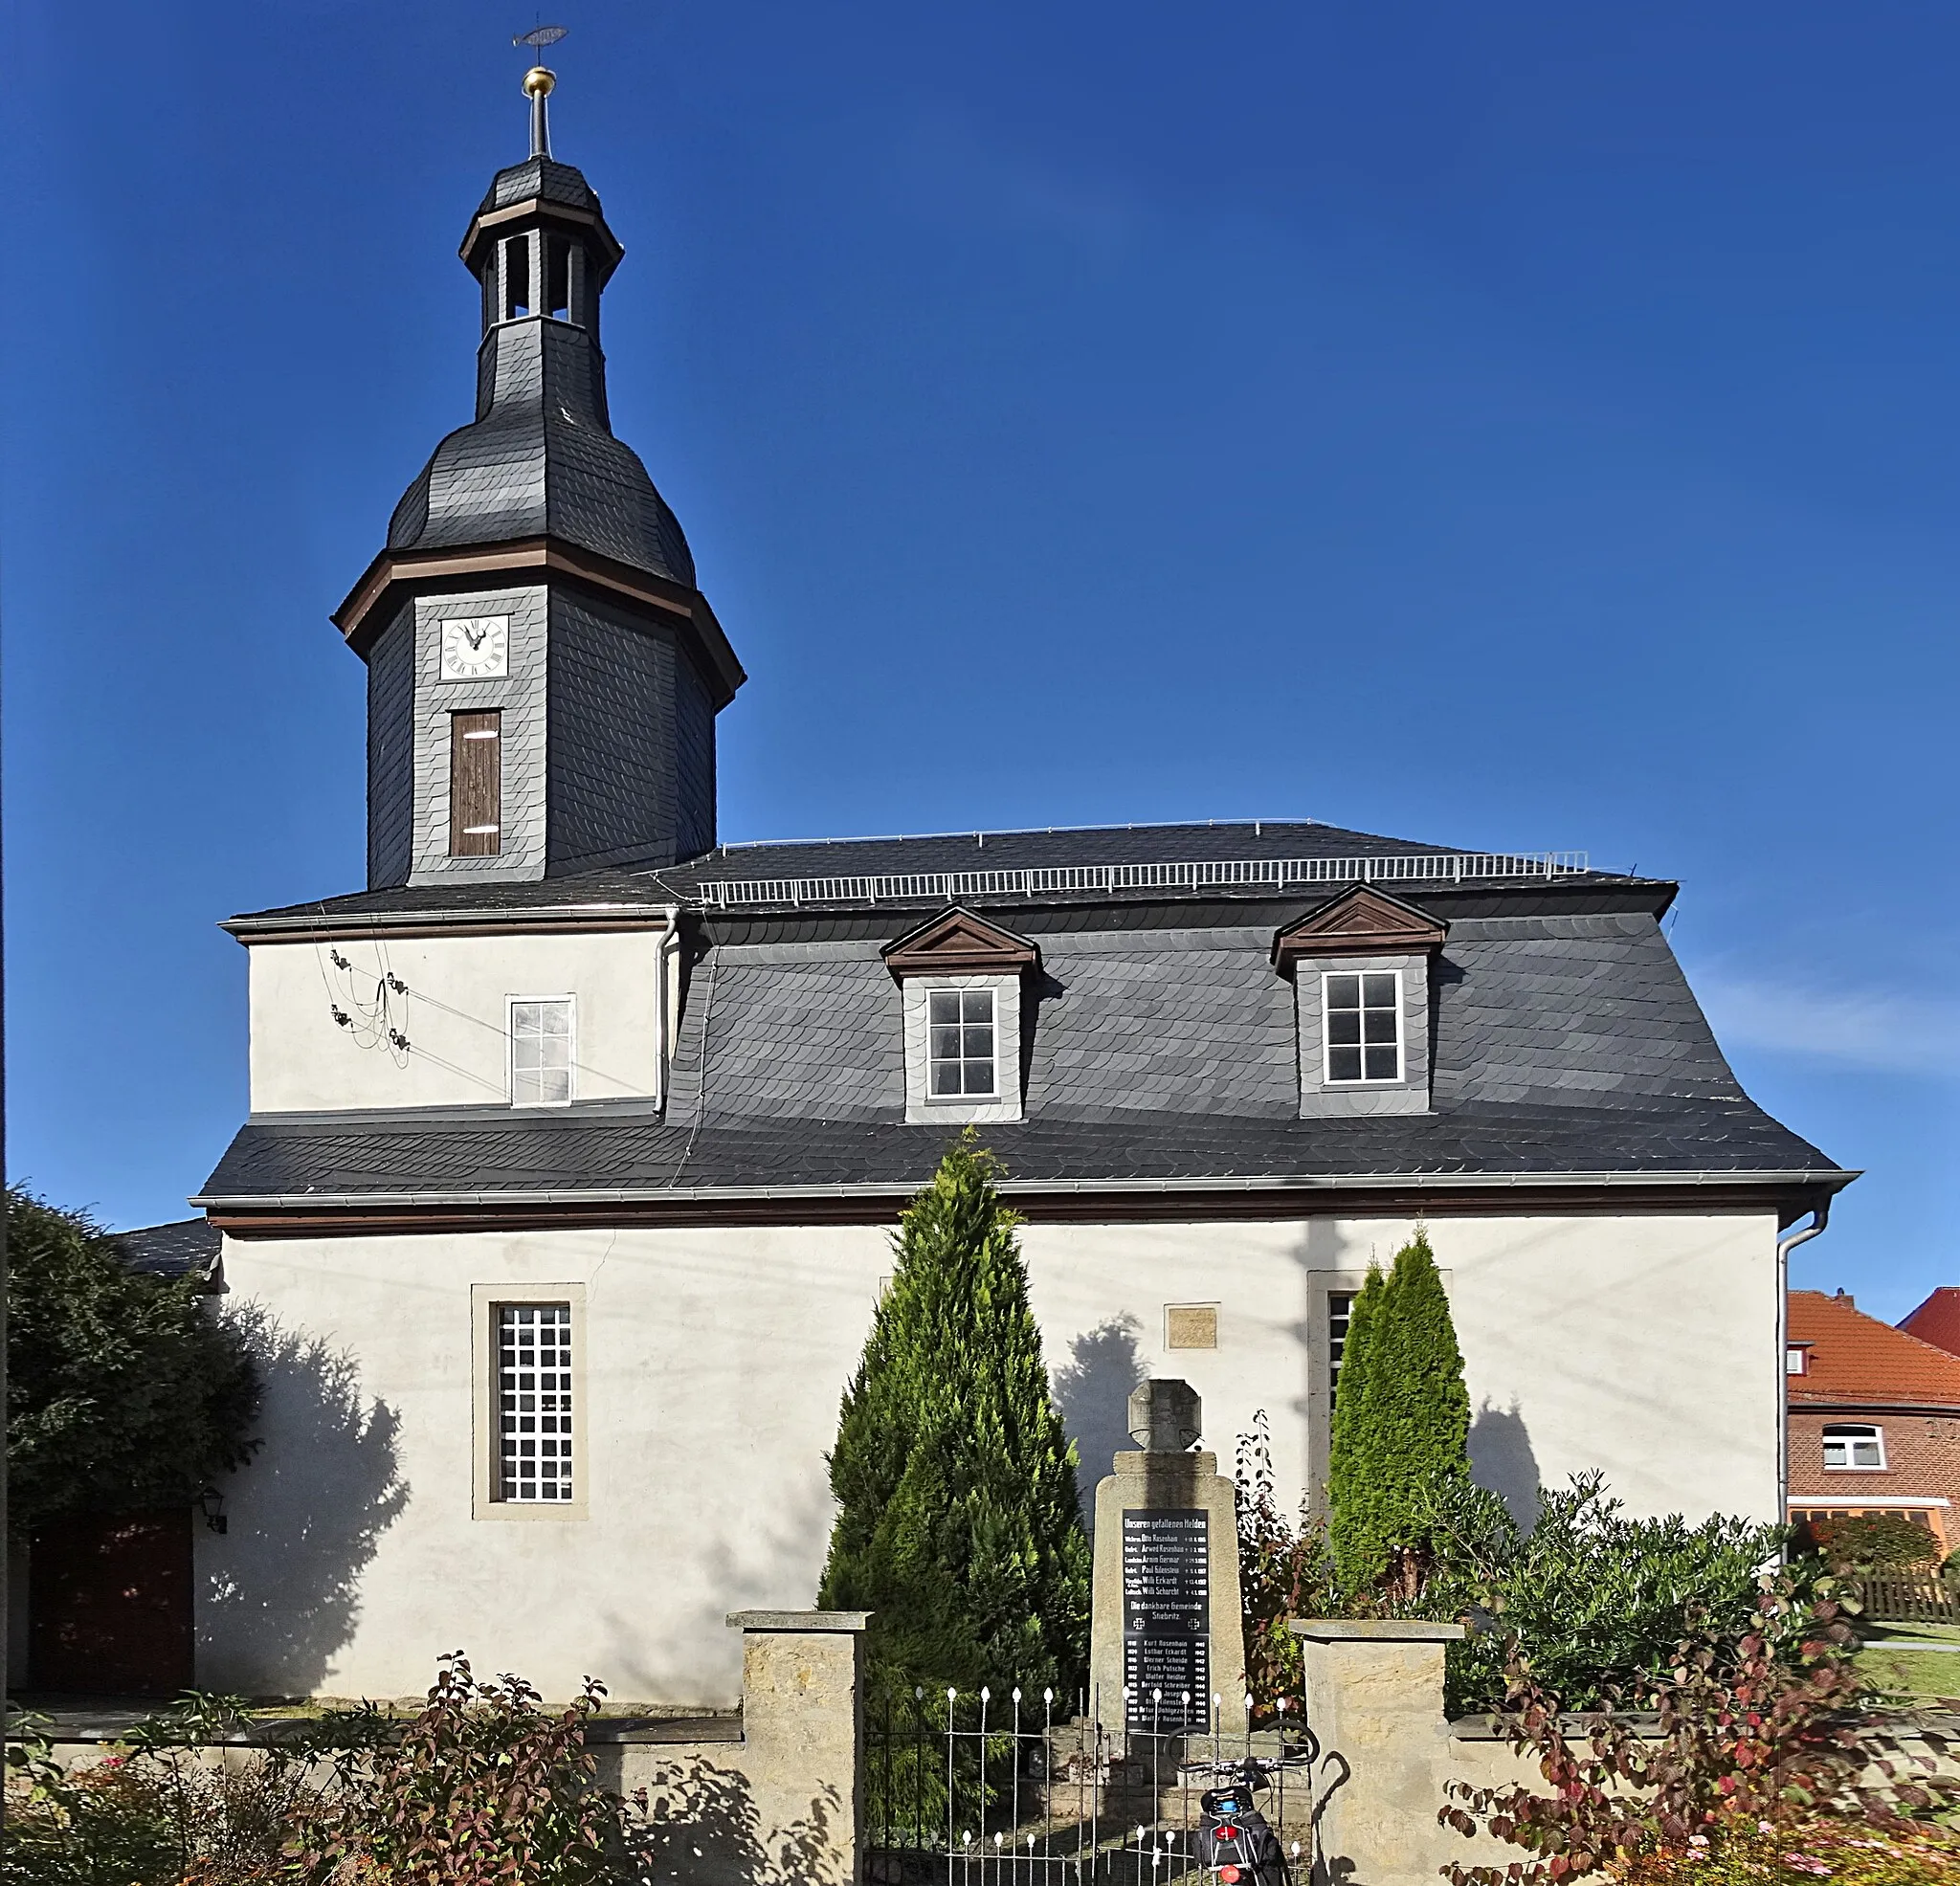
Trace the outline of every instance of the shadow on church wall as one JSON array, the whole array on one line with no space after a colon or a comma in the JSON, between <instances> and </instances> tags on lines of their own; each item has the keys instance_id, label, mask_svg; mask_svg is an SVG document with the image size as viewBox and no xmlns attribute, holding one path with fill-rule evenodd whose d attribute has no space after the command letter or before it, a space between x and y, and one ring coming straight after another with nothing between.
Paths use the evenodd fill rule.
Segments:
<instances>
[{"instance_id":1,"label":"shadow on church wall","mask_svg":"<svg viewBox=\"0 0 1960 1886\"><path fill-rule=\"evenodd\" d=\"M1541 1482L1539 1464L1517 1401L1504 1409L1485 1398L1474 1415L1468 1436L1473 1476L1478 1485L1499 1493L1519 1523L1527 1528L1536 1521Z\"/></svg>"},{"instance_id":2,"label":"shadow on church wall","mask_svg":"<svg viewBox=\"0 0 1960 1886\"><path fill-rule=\"evenodd\" d=\"M826 1783L787 1826L765 1829L748 1777L694 1749L654 1761L649 1771L631 1760L621 1763L601 1746L599 1780L620 1790L645 1813L629 1834L631 1876L644 1880L679 1881L687 1886L847 1886L851 1869L848 1845L839 1844L844 1805L836 1788Z\"/></svg>"},{"instance_id":3,"label":"shadow on church wall","mask_svg":"<svg viewBox=\"0 0 1960 1886\"><path fill-rule=\"evenodd\" d=\"M1079 1453L1078 1482L1085 1523L1093 1524L1093 1497L1099 1481L1112 1472L1113 1453L1135 1447L1128 1431L1128 1396L1148 1377L1139 1352L1138 1338L1142 1325L1135 1317L1122 1313L1073 1338L1069 1345L1069 1361L1054 1372L1053 1391L1058 1412Z\"/></svg>"},{"instance_id":4,"label":"shadow on church wall","mask_svg":"<svg viewBox=\"0 0 1960 1886\"><path fill-rule=\"evenodd\" d=\"M226 1536L205 1541L200 1563L198 1682L256 1695L307 1695L322 1690L333 1656L351 1639L360 1609L360 1578L383 1534L406 1507L410 1493L398 1464L399 1415L380 1399L364 1399L354 1359L314 1339L282 1330L265 1311L248 1304L232 1313L253 1351L264 1387L259 1428L264 1443L251 1462L224 1483L231 1522Z\"/></svg>"}]
</instances>

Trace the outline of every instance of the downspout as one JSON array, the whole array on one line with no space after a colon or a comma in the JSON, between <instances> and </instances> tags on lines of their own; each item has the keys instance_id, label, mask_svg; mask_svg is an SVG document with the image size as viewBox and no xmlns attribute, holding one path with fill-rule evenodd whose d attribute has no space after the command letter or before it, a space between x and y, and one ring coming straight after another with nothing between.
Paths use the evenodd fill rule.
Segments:
<instances>
[{"instance_id":1,"label":"downspout","mask_svg":"<svg viewBox=\"0 0 1960 1886\"><path fill-rule=\"evenodd\" d=\"M1776 1352L1778 1524L1788 1524L1789 1499L1788 1357L1788 1280L1790 1253L1797 1246L1821 1233L1827 1228L1831 1200L1827 1197L1813 1210L1811 1225L1779 1237L1776 1244Z\"/></svg>"},{"instance_id":2,"label":"downspout","mask_svg":"<svg viewBox=\"0 0 1960 1886\"><path fill-rule=\"evenodd\" d=\"M672 990L671 953L678 947L680 908L677 903L662 907L665 923L657 954L657 1075L658 1085L657 1103L663 1115L667 1107L669 1077L673 1048L671 1026L676 1005Z\"/></svg>"}]
</instances>

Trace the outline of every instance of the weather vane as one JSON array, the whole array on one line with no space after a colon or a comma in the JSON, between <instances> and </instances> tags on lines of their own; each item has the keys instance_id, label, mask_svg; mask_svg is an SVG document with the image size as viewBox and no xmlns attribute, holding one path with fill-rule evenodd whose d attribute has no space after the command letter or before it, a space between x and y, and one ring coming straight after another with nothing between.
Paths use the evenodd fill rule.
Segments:
<instances>
[{"instance_id":1,"label":"weather vane","mask_svg":"<svg viewBox=\"0 0 1960 1886\"><path fill-rule=\"evenodd\" d=\"M542 63L545 51L564 38L568 31L565 26L540 24L528 32L514 36L513 45L531 47L534 61L523 79L523 90L531 102L531 156L548 158L550 154L546 100L555 84L555 75Z\"/></svg>"}]
</instances>

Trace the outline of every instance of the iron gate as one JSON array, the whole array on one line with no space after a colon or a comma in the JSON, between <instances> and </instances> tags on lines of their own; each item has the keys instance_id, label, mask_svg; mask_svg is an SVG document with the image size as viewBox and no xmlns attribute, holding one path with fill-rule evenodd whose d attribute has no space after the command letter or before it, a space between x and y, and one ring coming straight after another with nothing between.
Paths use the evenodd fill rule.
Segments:
<instances>
[{"instance_id":1,"label":"iron gate","mask_svg":"<svg viewBox=\"0 0 1960 1886\"><path fill-rule=\"evenodd\" d=\"M1268 1725L1243 1732L1220 1732L1220 1697L1211 1698L1209 1732L1159 1726L1190 1720L1190 1700L1151 1695L1147 1731L1104 1723L1100 1690L1062 1700L1051 1690L929 1691L917 1685L908 1693L874 1697L867 1717L866 1842L872 1886L1170 1886L1197 1870L1196 1836L1201 1793L1254 1764L1265 1789L1258 1802L1287 1853L1295 1886L1303 1886L1311 1838L1313 1742L1298 1699L1280 1703ZM1118 1723L1133 1715L1125 1692Z\"/></svg>"}]
</instances>

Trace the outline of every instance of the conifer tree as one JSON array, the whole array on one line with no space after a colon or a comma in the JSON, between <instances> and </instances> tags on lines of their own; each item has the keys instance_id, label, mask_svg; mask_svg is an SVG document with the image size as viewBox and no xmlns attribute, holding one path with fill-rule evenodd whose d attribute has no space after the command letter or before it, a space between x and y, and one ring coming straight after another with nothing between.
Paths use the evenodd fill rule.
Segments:
<instances>
[{"instance_id":1,"label":"conifer tree","mask_svg":"<svg viewBox=\"0 0 1960 1886\"><path fill-rule=\"evenodd\" d=\"M1468 1397L1451 1313L1426 1231L1420 1227L1397 1254L1386 1279L1374 1266L1355 1303L1345 1346L1330 1438L1330 1545L1343 1586L1352 1593L1381 1587L1396 1598L1418 1596L1431 1551L1429 1516L1439 1494L1468 1482Z\"/></svg>"},{"instance_id":2,"label":"conifer tree","mask_svg":"<svg viewBox=\"0 0 1960 1886\"><path fill-rule=\"evenodd\" d=\"M997 1198L994 1163L969 1131L949 1147L931 1182L911 1201L894 1241L896 1270L843 1402L829 1475L838 1507L818 1602L829 1608L873 1610L872 1674L892 1683L970 1691L984 1683L1070 1694L1086 1662L1090 1557L1079 1507L1075 1452L1054 1409L1013 1215Z\"/></svg>"}]
</instances>

